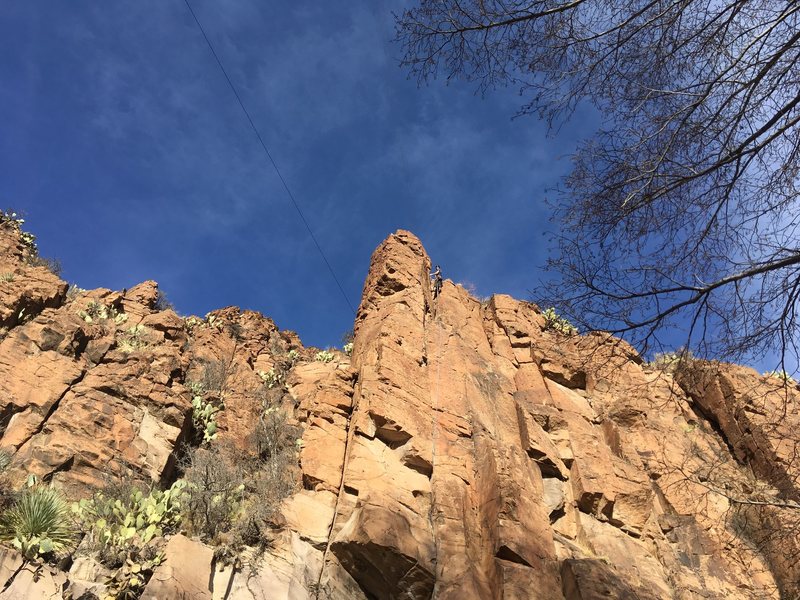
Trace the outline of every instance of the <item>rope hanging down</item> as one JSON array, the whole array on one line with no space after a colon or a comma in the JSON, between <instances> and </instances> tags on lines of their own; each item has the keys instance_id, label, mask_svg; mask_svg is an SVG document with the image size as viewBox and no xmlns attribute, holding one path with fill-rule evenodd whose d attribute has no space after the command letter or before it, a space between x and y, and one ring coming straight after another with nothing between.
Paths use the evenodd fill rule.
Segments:
<instances>
[{"instance_id":1,"label":"rope hanging down","mask_svg":"<svg viewBox=\"0 0 800 600\"><path fill-rule=\"evenodd\" d=\"M441 365L445 349L442 339L444 329L435 315L431 324L437 328L437 341L436 376L435 393L431 388L432 430L431 477L430 475L431 497L428 517L434 546L434 584L432 597L436 599L439 581L438 577L439 567L438 563L439 555L439 542L437 534L437 525L434 513L437 508L436 491L436 483L434 479L437 473L436 468L436 454L438 442L439 419L438 415L441 385ZM427 353L427 337L428 325L426 321L424 336Z\"/></svg>"},{"instance_id":2,"label":"rope hanging down","mask_svg":"<svg viewBox=\"0 0 800 600\"><path fill-rule=\"evenodd\" d=\"M188 9L226 80L238 103L253 130L266 156L274 169L286 192L288 197L296 210L310 237L322 258L337 286L344 300L354 315L356 312L318 241L300 207L278 167L241 98L211 42L188 0L184 0Z\"/></svg>"}]
</instances>

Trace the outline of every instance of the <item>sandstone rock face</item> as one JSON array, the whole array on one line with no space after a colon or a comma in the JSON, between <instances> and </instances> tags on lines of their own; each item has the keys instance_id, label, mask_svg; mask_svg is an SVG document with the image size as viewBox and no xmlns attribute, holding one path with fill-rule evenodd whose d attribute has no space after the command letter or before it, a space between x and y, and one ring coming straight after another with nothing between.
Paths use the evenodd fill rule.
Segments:
<instances>
[{"instance_id":1,"label":"sandstone rock face","mask_svg":"<svg viewBox=\"0 0 800 600\"><path fill-rule=\"evenodd\" d=\"M214 443L246 447L264 410L265 377L280 364L290 365L274 397L297 432L297 491L281 501L268 547L232 563L219 560L212 547L178 533L165 542L165 558L144 589L144 598L275 599L499 599L586 600L599 598L750 599L799 597L796 535L778 535L796 522L798 497L796 465L799 391L742 367L697 363L674 374L646 366L632 347L601 332L569 337L549 330L538 307L500 294L482 303L448 280L436 299L429 286L430 260L417 237L400 230L375 250L356 319L352 357L337 352L332 362L318 362L296 337L257 313L227 307L198 320L158 309L156 283L146 282L126 291L71 291L46 269L27 265L15 230L0 229L0 271L14 272L13 280L0 282L0 324L8 330L0 344L0 446L13 455L8 474L19 485L32 473L79 499L121 476L168 486L176 476L181 450L197 443L190 392L199 385L223 404ZM0 556L2 598L103 590L104 568L80 559L66 572L33 577L14 552ZM763 508L741 502L762 498Z\"/></svg>"},{"instance_id":2,"label":"sandstone rock face","mask_svg":"<svg viewBox=\"0 0 800 600\"><path fill-rule=\"evenodd\" d=\"M23 243L19 227L5 220L0 220L0 329L9 329L24 321L34 317L44 309L58 306L63 302L67 289L67 285L43 266L29 266L27 259L30 255L30 249Z\"/></svg>"},{"instance_id":3,"label":"sandstone rock face","mask_svg":"<svg viewBox=\"0 0 800 600\"><path fill-rule=\"evenodd\" d=\"M320 582L324 597L337 597L334 584L344 568L369 598L423 598L762 598L788 592L792 574L781 576L779 561L754 549L751 540L731 530L725 517L732 508L730 499L711 493L691 476L728 453L729 438L717 435L693 400L664 372L643 371L642 362L630 346L601 333L567 338L546 330L538 307L498 295L484 305L448 281L437 300L430 296L428 277L430 262L416 237L399 231L375 251L356 323L352 368L358 373L345 445L342 482ZM724 467L731 482L745 482L752 476L739 456ZM778 464L772 455L763 459L770 465ZM731 387L745 390L745 380Z\"/></svg>"},{"instance_id":4,"label":"sandstone rock face","mask_svg":"<svg viewBox=\"0 0 800 600\"><path fill-rule=\"evenodd\" d=\"M166 598L173 598L183 600L211 600L213 588L212 568L213 551L204 545L179 534L169 540L164 551L165 559L164 563L156 569L141 596L142 600L160 600Z\"/></svg>"}]
</instances>

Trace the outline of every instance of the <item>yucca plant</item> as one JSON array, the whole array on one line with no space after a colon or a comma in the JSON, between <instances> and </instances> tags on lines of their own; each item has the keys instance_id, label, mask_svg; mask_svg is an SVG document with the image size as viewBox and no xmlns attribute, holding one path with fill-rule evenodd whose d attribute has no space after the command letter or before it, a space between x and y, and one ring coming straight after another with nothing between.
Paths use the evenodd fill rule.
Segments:
<instances>
[{"instance_id":1,"label":"yucca plant","mask_svg":"<svg viewBox=\"0 0 800 600\"><path fill-rule=\"evenodd\" d=\"M34 487L22 492L9 509L0 516L0 541L9 542L21 552L26 559L32 559L51 553L59 554L71 546L75 539L69 508L60 492L52 488L44 487Z\"/></svg>"}]
</instances>

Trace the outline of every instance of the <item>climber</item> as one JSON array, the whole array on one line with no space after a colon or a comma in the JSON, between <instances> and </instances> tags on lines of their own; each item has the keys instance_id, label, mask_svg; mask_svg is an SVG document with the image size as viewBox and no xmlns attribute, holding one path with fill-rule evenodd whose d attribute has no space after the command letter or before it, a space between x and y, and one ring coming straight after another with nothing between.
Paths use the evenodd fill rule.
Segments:
<instances>
[{"instance_id":1,"label":"climber","mask_svg":"<svg viewBox=\"0 0 800 600\"><path fill-rule=\"evenodd\" d=\"M431 276L433 280L433 296L435 300L441 291L442 285L442 275L441 270L438 264L435 269Z\"/></svg>"}]
</instances>

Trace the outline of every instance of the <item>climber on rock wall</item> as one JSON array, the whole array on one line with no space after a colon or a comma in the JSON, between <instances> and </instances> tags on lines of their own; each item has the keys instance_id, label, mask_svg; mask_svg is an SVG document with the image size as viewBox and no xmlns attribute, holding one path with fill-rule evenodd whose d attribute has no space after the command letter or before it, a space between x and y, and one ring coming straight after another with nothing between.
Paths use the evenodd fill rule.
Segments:
<instances>
[{"instance_id":1,"label":"climber on rock wall","mask_svg":"<svg viewBox=\"0 0 800 600\"><path fill-rule=\"evenodd\" d=\"M441 291L442 285L442 275L441 270L439 265L436 265L435 269L431 276L433 280L433 296L435 300Z\"/></svg>"}]
</instances>

